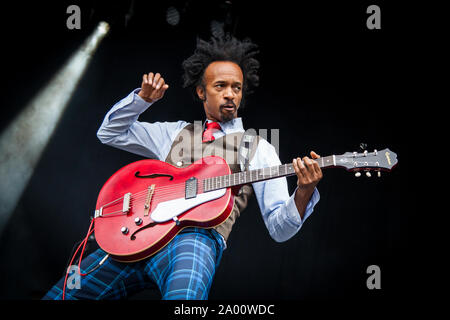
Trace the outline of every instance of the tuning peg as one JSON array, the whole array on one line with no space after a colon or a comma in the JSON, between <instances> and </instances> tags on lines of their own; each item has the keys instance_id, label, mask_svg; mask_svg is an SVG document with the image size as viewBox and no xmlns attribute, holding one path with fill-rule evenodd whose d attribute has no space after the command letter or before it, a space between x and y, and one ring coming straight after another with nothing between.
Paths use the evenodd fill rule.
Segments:
<instances>
[{"instance_id":1,"label":"tuning peg","mask_svg":"<svg viewBox=\"0 0 450 320\"><path fill-rule=\"evenodd\" d=\"M366 174L367 177L371 177L371 175L370 171L367 171Z\"/></svg>"},{"instance_id":2,"label":"tuning peg","mask_svg":"<svg viewBox=\"0 0 450 320\"><path fill-rule=\"evenodd\" d=\"M361 173L360 172L356 172L355 175L355 177L360 177L361 175Z\"/></svg>"},{"instance_id":3,"label":"tuning peg","mask_svg":"<svg viewBox=\"0 0 450 320\"><path fill-rule=\"evenodd\" d=\"M381 177L381 171L377 171L377 176L380 177Z\"/></svg>"}]
</instances>

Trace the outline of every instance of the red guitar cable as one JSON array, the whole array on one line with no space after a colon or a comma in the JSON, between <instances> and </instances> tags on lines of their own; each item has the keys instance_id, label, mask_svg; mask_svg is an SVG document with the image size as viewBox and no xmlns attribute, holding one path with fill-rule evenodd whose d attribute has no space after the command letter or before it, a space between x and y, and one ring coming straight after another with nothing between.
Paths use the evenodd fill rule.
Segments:
<instances>
[{"instance_id":1,"label":"red guitar cable","mask_svg":"<svg viewBox=\"0 0 450 320\"><path fill-rule=\"evenodd\" d=\"M83 247L80 256L80 260L78 264L78 272L80 276L84 276L88 274L82 274L80 271L80 267L83 255L87 241L92 232L94 231L93 226L94 219L92 219L86 236L82 242L80 244L73 255L68 267L67 266L66 274L64 282L63 290L62 299L65 300L65 292L69 271L73 261L75 258L81 246L83 245ZM103 259L102 262L104 261Z\"/></svg>"}]
</instances>

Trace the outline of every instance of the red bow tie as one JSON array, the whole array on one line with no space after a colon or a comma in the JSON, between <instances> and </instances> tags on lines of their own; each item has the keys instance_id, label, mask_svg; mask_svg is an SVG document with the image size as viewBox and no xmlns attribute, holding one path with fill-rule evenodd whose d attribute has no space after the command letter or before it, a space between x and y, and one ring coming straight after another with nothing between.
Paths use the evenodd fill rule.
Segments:
<instances>
[{"instance_id":1,"label":"red bow tie","mask_svg":"<svg viewBox=\"0 0 450 320\"><path fill-rule=\"evenodd\" d=\"M221 129L219 123L215 122L208 122L210 123L206 123L206 129L203 134L203 138L202 142L205 142L214 141L215 139L213 135L214 132Z\"/></svg>"}]
</instances>

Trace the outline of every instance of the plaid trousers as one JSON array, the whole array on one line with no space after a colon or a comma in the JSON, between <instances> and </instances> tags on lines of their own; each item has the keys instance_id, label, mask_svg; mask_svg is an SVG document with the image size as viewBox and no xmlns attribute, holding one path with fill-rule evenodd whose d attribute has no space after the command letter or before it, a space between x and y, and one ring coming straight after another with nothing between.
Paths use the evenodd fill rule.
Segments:
<instances>
[{"instance_id":1,"label":"plaid trousers","mask_svg":"<svg viewBox=\"0 0 450 320\"><path fill-rule=\"evenodd\" d=\"M207 300L216 268L220 262L224 248L223 238L214 230L190 227L183 230L167 245L156 254L146 259L132 263L122 263L109 258L98 268L85 276L81 276L79 288L75 287L71 289L66 288L65 299L88 299L92 300L109 299L123 299L132 294L147 288L154 288L155 284L158 286L163 300ZM103 250L99 249L82 260L81 272L85 273L97 266L106 254ZM47 300L61 300L64 283L64 276L50 290L42 299Z\"/></svg>"}]
</instances>

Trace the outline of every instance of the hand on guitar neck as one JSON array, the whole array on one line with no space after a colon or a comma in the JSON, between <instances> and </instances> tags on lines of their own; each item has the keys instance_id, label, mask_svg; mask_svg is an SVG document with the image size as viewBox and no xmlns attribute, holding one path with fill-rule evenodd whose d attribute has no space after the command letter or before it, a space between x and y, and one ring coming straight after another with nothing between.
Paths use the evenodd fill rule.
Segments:
<instances>
[{"instance_id":1,"label":"hand on guitar neck","mask_svg":"<svg viewBox=\"0 0 450 320\"><path fill-rule=\"evenodd\" d=\"M293 159L293 166L296 174L298 178L297 182L298 188L294 197L297 208L301 218L302 220L308 203L313 193L316 186L323 177L322 171L318 163L311 159L318 159L321 157L313 151L310 151L311 158L307 157Z\"/></svg>"}]
</instances>

